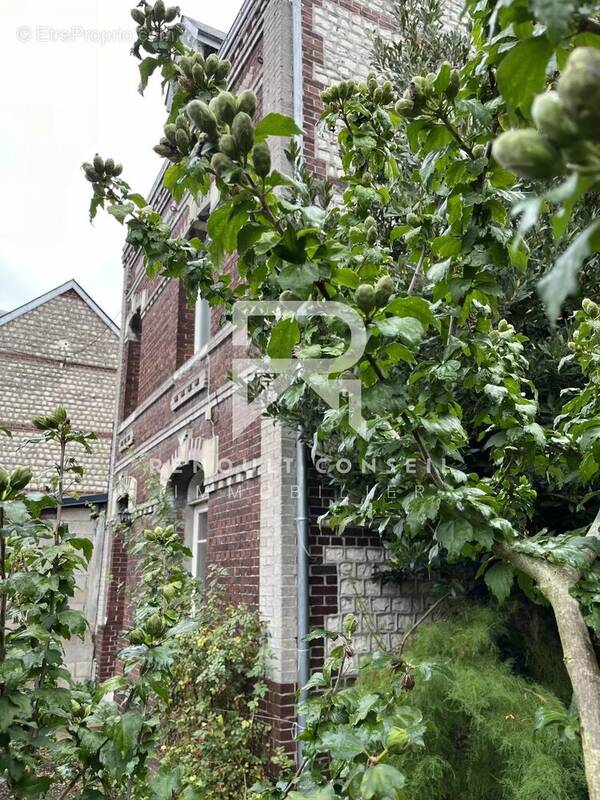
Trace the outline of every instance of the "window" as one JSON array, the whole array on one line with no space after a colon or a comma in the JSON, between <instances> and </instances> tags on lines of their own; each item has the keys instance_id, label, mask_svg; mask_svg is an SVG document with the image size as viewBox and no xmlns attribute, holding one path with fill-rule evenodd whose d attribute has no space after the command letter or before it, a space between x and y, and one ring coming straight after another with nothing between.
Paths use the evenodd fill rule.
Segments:
<instances>
[{"instance_id":1,"label":"window","mask_svg":"<svg viewBox=\"0 0 600 800\"><path fill-rule=\"evenodd\" d=\"M142 327L141 310L139 306L131 316L128 322L124 345L125 377L124 392L122 398L122 418L126 418L134 411L138 404Z\"/></svg>"},{"instance_id":2,"label":"window","mask_svg":"<svg viewBox=\"0 0 600 800\"><path fill-rule=\"evenodd\" d=\"M175 469L168 483L172 493L174 510L183 536L184 545L191 551L191 558L188 562L188 568L194 577L204 581L207 573L208 511L208 497L204 487L204 474L200 463L191 461Z\"/></svg>"},{"instance_id":3,"label":"window","mask_svg":"<svg viewBox=\"0 0 600 800\"><path fill-rule=\"evenodd\" d=\"M192 543L192 575L196 578L203 581L206 577L207 565L208 514L206 505L194 508L193 538Z\"/></svg>"},{"instance_id":4,"label":"window","mask_svg":"<svg viewBox=\"0 0 600 800\"><path fill-rule=\"evenodd\" d=\"M203 299L199 296L195 308L194 350L195 353L200 352L208 343L210 336L210 307L207 301Z\"/></svg>"}]
</instances>

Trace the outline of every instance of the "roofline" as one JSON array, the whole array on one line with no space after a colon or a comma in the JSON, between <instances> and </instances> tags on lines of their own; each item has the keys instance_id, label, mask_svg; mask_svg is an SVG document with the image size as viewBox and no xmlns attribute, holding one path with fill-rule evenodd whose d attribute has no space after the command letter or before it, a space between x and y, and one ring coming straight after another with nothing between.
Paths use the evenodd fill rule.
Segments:
<instances>
[{"instance_id":1,"label":"roofline","mask_svg":"<svg viewBox=\"0 0 600 800\"><path fill-rule=\"evenodd\" d=\"M212 27L194 18L187 15L182 15L181 19L188 32L192 34L197 40L208 39L205 43L214 46L220 47L227 34L228 33ZM195 30L190 30L191 25Z\"/></svg>"},{"instance_id":2,"label":"roofline","mask_svg":"<svg viewBox=\"0 0 600 800\"><path fill-rule=\"evenodd\" d=\"M0 326L12 321L57 297L71 290L75 291L79 296L91 309L111 330L117 336L119 336L120 331L118 326L114 322L87 293L77 282L74 278L65 283L1 316L0 317Z\"/></svg>"},{"instance_id":3,"label":"roofline","mask_svg":"<svg viewBox=\"0 0 600 800\"><path fill-rule=\"evenodd\" d=\"M91 504L106 504L108 501L108 493L97 493L95 494L91 494L81 495L77 497L67 497L63 498L63 507L70 506L68 507L83 506Z\"/></svg>"},{"instance_id":4,"label":"roofline","mask_svg":"<svg viewBox=\"0 0 600 800\"><path fill-rule=\"evenodd\" d=\"M249 12L256 4L258 0L244 0L231 26L227 32L223 41L219 54L222 57L226 57L231 51L232 46L236 39L245 22L247 22L249 17Z\"/></svg>"},{"instance_id":5,"label":"roofline","mask_svg":"<svg viewBox=\"0 0 600 800\"><path fill-rule=\"evenodd\" d=\"M216 41L212 44L216 44L219 36L221 39L218 51L220 58L226 58L231 55L240 35L251 21L251 12L261 5L265 0L243 0L242 4L235 17L228 31L223 32L213 28L187 15L182 15L181 19L186 28L187 33L199 40L203 32ZM169 161L164 159L154 180L147 198L150 205L163 187L162 180L164 173L169 166ZM134 258L139 251L138 247L126 242L122 249L122 261L124 265L130 257ZM191 30L191 26L196 27L195 31ZM235 72L235 63L233 67Z\"/></svg>"}]
</instances>

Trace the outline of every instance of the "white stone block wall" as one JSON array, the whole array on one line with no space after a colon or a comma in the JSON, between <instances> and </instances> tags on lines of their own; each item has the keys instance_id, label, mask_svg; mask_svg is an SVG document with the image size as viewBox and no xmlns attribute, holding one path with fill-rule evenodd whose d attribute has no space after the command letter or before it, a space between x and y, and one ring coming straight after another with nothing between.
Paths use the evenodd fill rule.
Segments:
<instances>
[{"instance_id":1,"label":"white stone block wall","mask_svg":"<svg viewBox=\"0 0 600 800\"><path fill-rule=\"evenodd\" d=\"M294 434L269 418L262 421L261 443L260 502L259 593L259 611L269 630L271 658L268 676L275 683L286 684L295 682L297 669L296 626L296 512L295 489L295 443Z\"/></svg>"},{"instance_id":2,"label":"white stone block wall","mask_svg":"<svg viewBox=\"0 0 600 800\"><path fill-rule=\"evenodd\" d=\"M398 646L404 633L427 609L433 601L428 586L414 582L405 582L400 585L384 581L377 575L382 573L386 554L383 547L362 547L337 545L324 547L323 564L337 566L338 584L338 614L325 616L325 628L334 631L341 631L345 615L353 614L359 623L353 640L356 652L355 667L360 656L378 649L390 650ZM327 646L330 650L334 643L329 639Z\"/></svg>"}]
</instances>

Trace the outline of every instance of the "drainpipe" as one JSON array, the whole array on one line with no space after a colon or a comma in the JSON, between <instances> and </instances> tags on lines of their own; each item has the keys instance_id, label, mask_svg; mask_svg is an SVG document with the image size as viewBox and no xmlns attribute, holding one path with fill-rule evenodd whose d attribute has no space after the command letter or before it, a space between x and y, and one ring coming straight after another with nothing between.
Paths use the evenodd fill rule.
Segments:
<instances>
[{"instance_id":1,"label":"drainpipe","mask_svg":"<svg viewBox=\"0 0 600 800\"><path fill-rule=\"evenodd\" d=\"M302 75L303 65L302 40L302 0L291 0L292 6L292 72L293 116L294 120L299 128L302 129L303 123L303 79Z\"/></svg>"},{"instance_id":2,"label":"drainpipe","mask_svg":"<svg viewBox=\"0 0 600 800\"><path fill-rule=\"evenodd\" d=\"M310 677L310 650L306 637L309 632L309 532L308 499L306 471L306 457L301 428L296 432L296 480L297 502L296 524L297 528L297 680L300 704L306 699L306 693L303 689ZM302 0L291 0L292 12L292 83L293 117L297 126L302 130L303 124L303 77L302 26ZM299 734L305 728L305 717L298 713L297 720ZM297 759L299 765L302 760L302 741L297 743ZM302 147L302 136L296 137Z\"/></svg>"},{"instance_id":3,"label":"drainpipe","mask_svg":"<svg viewBox=\"0 0 600 800\"><path fill-rule=\"evenodd\" d=\"M297 537L297 682L299 690L299 703L303 702L307 695L303 688L307 683L310 677L310 647L305 638L309 632L309 525L306 468L305 448L300 429L296 432L296 469L297 511L296 515ZM298 714L297 719L299 734L304 729L305 723L304 715ZM297 754L298 764L302 759L302 742L298 741L297 746Z\"/></svg>"}]
</instances>

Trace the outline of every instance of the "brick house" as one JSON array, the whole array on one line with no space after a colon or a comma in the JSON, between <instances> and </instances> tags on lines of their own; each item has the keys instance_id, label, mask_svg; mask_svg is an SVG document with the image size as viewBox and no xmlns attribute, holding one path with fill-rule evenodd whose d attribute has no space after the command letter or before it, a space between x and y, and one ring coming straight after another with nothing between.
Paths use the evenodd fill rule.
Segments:
<instances>
[{"instance_id":1,"label":"brick house","mask_svg":"<svg viewBox=\"0 0 600 800\"><path fill-rule=\"evenodd\" d=\"M79 496L67 499L62 515L73 531L94 541L94 555L87 574L81 577L73 606L83 611L90 625L90 631L84 642L76 640L66 643L66 663L77 679L92 677L94 625L96 621L101 558L104 538L104 513L92 520L90 504L101 512L106 510L118 361L119 331L115 324L73 279L72 280L12 311L0 314L0 424L13 432L12 438L0 436L0 464L8 470L25 463L33 469L32 489L45 491L57 455L52 448L37 444L24 445L24 440L38 433L30 421L35 415L49 413L60 404L66 406L75 428L96 432L98 439L89 455L82 450L72 453L85 469L83 481L72 488Z\"/></svg>"},{"instance_id":2,"label":"brick house","mask_svg":"<svg viewBox=\"0 0 600 800\"><path fill-rule=\"evenodd\" d=\"M274 719L274 741L289 745L294 728L298 663L302 663L300 684L308 668L318 668L323 656L323 642L311 643L308 666L297 641L297 623L302 625L303 611L297 589L307 576L309 626L338 627L342 613L355 612L360 621L356 642L358 651L367 652L377 639L392 646L427 602L418 590L382 584L374 575L384 556L379 538L360 531L348 532L341 538L319 530L315 523L332 493L311 467L304 497L299 497L297 447L294 434L266 419L258 419L237 435L232 424L233 385L229 377L233 357L232 324L222 322L217 308L210 312L201 300L191 309L178 282L144 275L141 254L128 245L124 251L123 325L111 514L142 517L153 508L136 463L141 457L154 467L164 485L171 485L187 543L193 552L192 570L201 577L209 564L224 567L229 598L255 606L270 628L271 656L267 710ZM227 36L219 44L216 33L185 17L189 40L206 53L216 49L233 63L231 81L233 92L248 88L257 93L260 114L275 111L293 116L304 130L303 149L306 165L320 176L336 174L335 142L317 125L322 108L320 92L333 81L367 76L373 29L393 33L395 23L387 0L246 0ZM104 679L113 673L120 634L127 621L127 585L135 584L135 565L128 558L117 530L107 548L106 575L99 612L98 676ZM172 226L176 236L201 234L208 210L185 199L176 207L162 186L163 165L148 200ZM298 532L306 515L310 522L308 546L298 548ZM286 171L282 144L273 145L273 167Z\"/></svg>"}]
</instances>

